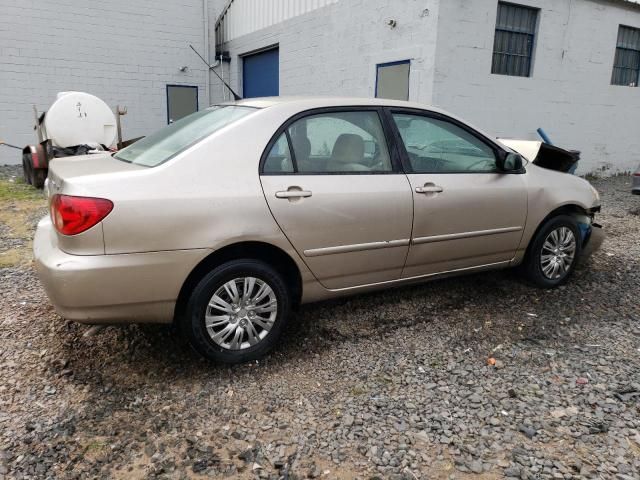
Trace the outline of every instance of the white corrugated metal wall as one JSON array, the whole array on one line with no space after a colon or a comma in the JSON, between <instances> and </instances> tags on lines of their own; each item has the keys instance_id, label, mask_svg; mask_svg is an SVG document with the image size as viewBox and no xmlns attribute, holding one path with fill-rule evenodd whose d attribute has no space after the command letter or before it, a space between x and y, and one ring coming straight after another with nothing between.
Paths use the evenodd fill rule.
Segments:
<instances>
[{"instance_id":1,"label":"white corrugated metal wall","mask_svg":"<svg viewBox=\"0 0 640 480\"><path fill-rule=\"evenodd\" d=\"M216 44L219 45L223 43L294 17L337 2L339 0L231 0L216 23Z\"/></svg>"}]
</instances>

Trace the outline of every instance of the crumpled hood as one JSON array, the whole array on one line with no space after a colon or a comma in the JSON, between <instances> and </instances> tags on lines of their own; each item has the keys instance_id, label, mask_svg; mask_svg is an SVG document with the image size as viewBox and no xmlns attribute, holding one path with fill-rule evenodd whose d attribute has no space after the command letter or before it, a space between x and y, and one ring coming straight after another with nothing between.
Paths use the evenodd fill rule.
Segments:
<instances>
[{"instance_id":1,"label":"crumpled hood","mask_svg":"<svg viewBox=\"0 0 640 480\"><path fill-rule=\"evenodd\" d=\"M579 159L579 152L570 151L539 141L508 139L499 139L500 142L518 153L532 163L547 169L563 172L568 172L571 168Z\"/></svg>"}]
</instances>

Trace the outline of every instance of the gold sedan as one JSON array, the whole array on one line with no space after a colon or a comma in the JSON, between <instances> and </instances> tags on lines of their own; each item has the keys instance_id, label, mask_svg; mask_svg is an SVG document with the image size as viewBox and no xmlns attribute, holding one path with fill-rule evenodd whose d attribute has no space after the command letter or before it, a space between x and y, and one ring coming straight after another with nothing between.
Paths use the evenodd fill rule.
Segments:
<instances>
[{"instance_id":1,"label":"gold sedan","mask_svg":"<svg viewBox=\"0 0 640 480\"><path fill-rule=\"evenodd\" d=\"M535 156L528 159L444 111L408 102L342 98L275 98L245 100L208 108L176 122L115 154L53 160L46 186L51 214L39 223L34 244L38 272L52 302L61 317L92 324L145 322L178 323L196 350L207 357L228 363L257 359L274 346L293 308L300 304L457 274L518 266L534 285L550 289L567 281L581 255L598 247L603 234L592 221L601 204L597 193L584 179L537 165Z\"/></svg>"}]
</instances>

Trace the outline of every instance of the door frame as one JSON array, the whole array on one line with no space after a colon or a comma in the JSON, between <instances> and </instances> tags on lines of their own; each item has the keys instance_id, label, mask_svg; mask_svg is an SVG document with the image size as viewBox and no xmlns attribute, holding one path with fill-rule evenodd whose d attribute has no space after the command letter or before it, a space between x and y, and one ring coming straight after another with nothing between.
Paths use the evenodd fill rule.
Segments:
<instances>
[{"instance_id":1,"label":"door frame","mask_svg":"<svg viewBox=\"0 0 640 480\"><path fill-rule=\"evenodd\" d=\"M165 89L166 95L166 114L167 124L171 123L170 122L170 118L169 97L169 91L170 87L189 88L196 90L196 112L199 111L199 89L197 85L191 85L171 84L167 84Z\"/></svg>"},{"instance_id":2,"label":"door frame","mask_svg":"<svg viewBox=\"0 0 640 480\"><path fill-rule=\"evenodd\" d=\"M392 126L389 121L393 122L392 118L385 114L384 109L386 107L366 105L360 106L355 105L351 106L338 106L314 108L300 112L288 118L276 131L268 143L260 158L259 167L259 176L312 175L378 175L405 174L403 167L401 153L398 147L397 142ZM311 116L326 113L359 112L362 111L372 111L377 112L382 126L388 151L391 158L392 170L387 172L338 172L298 173L293 146L290 138L287 132L289 127L298 120ZM264 172L264 165L271 150L280 137L284 132L286 135L294 166L294 172Z\"/></svg>"}]
</instances>

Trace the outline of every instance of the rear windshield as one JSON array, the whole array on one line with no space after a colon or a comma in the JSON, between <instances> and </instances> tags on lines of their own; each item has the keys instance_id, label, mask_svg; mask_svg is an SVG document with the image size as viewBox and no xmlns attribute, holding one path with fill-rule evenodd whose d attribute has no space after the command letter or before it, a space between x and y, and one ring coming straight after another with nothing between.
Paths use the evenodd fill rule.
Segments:
<instances>
[{"instance_id":1,"label":"rear windshield","mask_svg":"<svg viewBox=\"0 0 640 480\"><path fill-rule=\"evenodd\" d=\"M151 167L164 163L182 151L220 129L256 111L256 108L237 106L214 106L187 116L173 123L121 150L114 155L116 159L130 163Z\"/></svg>"}]
</instances>

